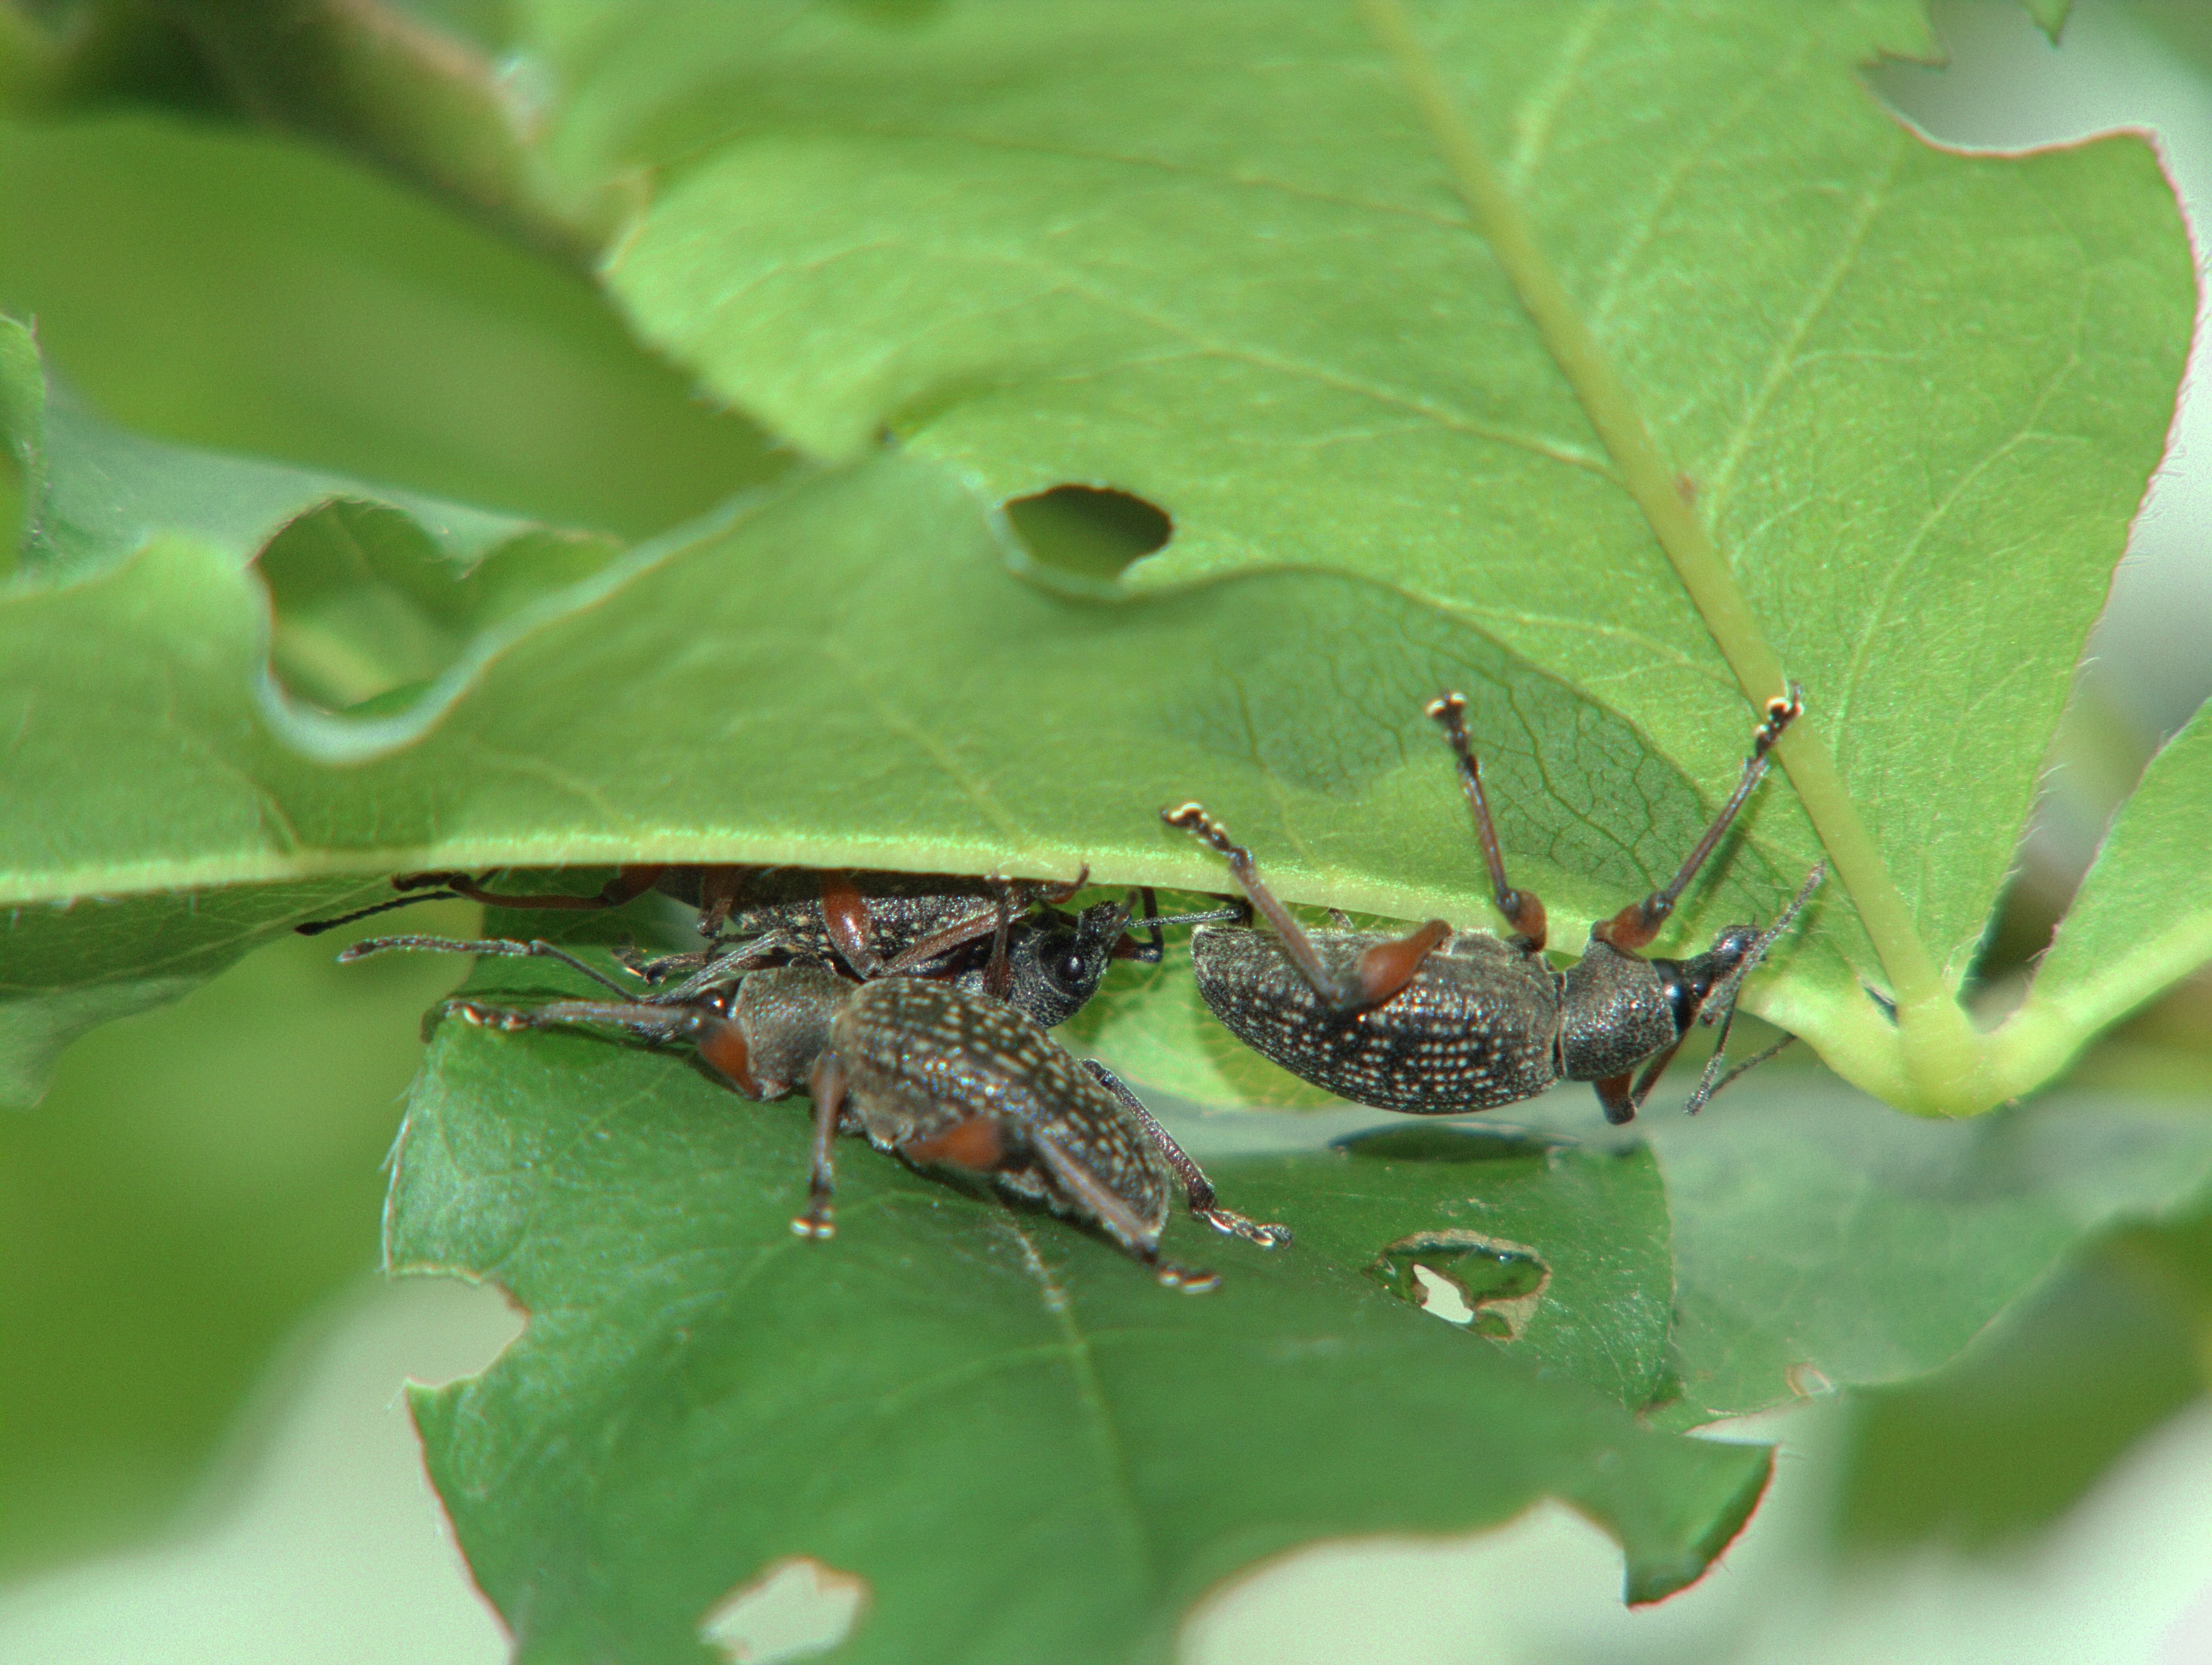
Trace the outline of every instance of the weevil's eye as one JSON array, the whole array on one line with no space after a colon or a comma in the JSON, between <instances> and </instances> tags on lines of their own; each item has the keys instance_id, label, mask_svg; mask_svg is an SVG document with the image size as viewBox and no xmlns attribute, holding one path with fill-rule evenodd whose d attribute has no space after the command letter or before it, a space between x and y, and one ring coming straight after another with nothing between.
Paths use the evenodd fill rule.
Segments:
<instances>
[{"instance_id":1,"label":"weevil's eye","mask_svg":"<svg viewBox=\"0 0 2212 1665\"><path fill-rule=\"evenodd\" d=\"M1079 986L1086 978L1089 967L1086 957L1079 950L1070 950L1060 961L1056 969L1057 978L1064 984L1072 988Z\"/></svg>"}]
</instances>

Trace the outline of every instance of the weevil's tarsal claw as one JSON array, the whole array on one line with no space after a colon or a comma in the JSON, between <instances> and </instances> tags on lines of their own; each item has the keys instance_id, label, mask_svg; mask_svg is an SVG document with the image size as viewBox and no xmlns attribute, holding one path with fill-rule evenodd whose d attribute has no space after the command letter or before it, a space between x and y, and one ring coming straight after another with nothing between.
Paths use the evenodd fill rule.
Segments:
<instances>
[{"instance_id":1,"label":"weevil's tarsal claw","mask_svg":"<svg viewBox=\"0 0 2212 1665\"><path fill-rule=\"evenodd\" d=\"M836 1237L836 1230L832 1210L825 1205L818 1208L811 1208L792 1220L791 1228L795 1235L811 1240L826 1240Z\"/></svg>"},{"instance_id":2,"label":"weevil's tarsal claw","mask_svg":"<svg viewBox=\"0 0 2212 1665\"><path fill-rule=\"evenodd\" d=\"M1289 1244L1294 1239L1291 1229L1285 1224L1256 1222L1240 1214L1218 1208L1194 1209L1194 1214L1223 1232L1269 1249Z\"/></svg>"},{"instance_id":3,"label":"weevil's tarsal claw","mask_svg":"<svg viewBox=\"0 0 2212 1665\"><path fill-rule=\"evenodd\" d=\"M1154 1268L1156 1280L1163 1287L1179 1290L1185 1293L1196 1294L1209 1293L1218 1288L1221 1281L1218 1274L1212 1271L1182 1268L1168 1262L1158 1262Z\"/></svg>"}]
</instances>

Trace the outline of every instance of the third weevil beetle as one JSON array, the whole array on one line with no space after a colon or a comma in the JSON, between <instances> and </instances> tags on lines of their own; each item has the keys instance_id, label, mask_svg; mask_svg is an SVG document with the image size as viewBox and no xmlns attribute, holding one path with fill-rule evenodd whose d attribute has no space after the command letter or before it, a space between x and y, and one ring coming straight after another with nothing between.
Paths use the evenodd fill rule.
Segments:
<instances>
[{"instance_id":1,"label":"third weevil beetle","mask_svg":"<svg viewBox=\"0 0 2212 1665\"><path fill-rule=\"evenodd\" d=\"M821 964L864 980L890 971L941 978L1008 1000L1043 1027L1063 1022L1086 1003L1116 958L1157 965L1164 957L1163 926L1219 920L1224 912L1159 917L1150 890L1066 914L1058 909L1084 882L1058 885L939 875L826 871L720 865L629 865L593 895L506 894L486 890L483 881L457 871L406 875L392 881L407 895L299 929L310 935L416 902L464 899L514 910L605 910L656 890L696 908L705 949L653 959L618 954L626 965L655 984L678 973L703 987L725 969L750 969L788 963ZM1141 895L1144 917L1131 917Z\"/></svg>"},{"instance_id":2,"label":"third weevil beetle","mask_svg":"<svg viewBox=\"0 0 2212 1665\"><path fill-rule=\"evenodd\" d=\"M918 1166L940 1165L987 1175L1002 1189L1098 1227L1170 1287L1203 1291L1218 1280L1162 1262L1158 1254L1173 1184L1180 1178L1190 1212L1221 1230L1269 1248L1289 1242L1291 1232L1220 1208L1207 1178L1126 1086L1101 1064L1079 1062L1010 1003L950 983L890 973L857 984L822 965L798 963L747 972L725 966L717 983L678 995L634 992L550 943L417 937L366 941L343 952L342 962L392 948L424 948L557 960L605 986L616 998L561 999L522 1009L457 996L441 1009L469 1023L508 1032L586 1025L614 1026L652 1041L684 1040L719 1078L749 1099L776 1099L804 1087L816 1103L809 1208L792 1223L802 1237L833 1236L833 1140L841 1132L857 1133Z\"/></svg>"},{"instance_id":3,"label":"third weevil beetle","mask_svg":"<svg viewBox=\"0 0 2212 1665\"><path fill-rule=\"evenodd\" d=\"M1194 802L1162 811L1163 818L1220 852L1273 934L1243 926L1202 926L1192 937L1193 969L1206 1003L1237 1038L1302 1079L1358 1103L1416 1114L1447 1114L1491 1108L1531 1099L1561 1079L1592 1081L1609 1122L1631 1121L1694 1021L1721 1022L1723 1047L1740 984L1799 913L1826 871L1816 864L1795 899L1766 931L1745 924L1726 929L1706 952L1680 961L1642 955L1765 772L1771 747L1803 707L1796 690L1770 702L1737 785L1668 885L1594 926L1585 954L1563 974L1545 960L1546 911L1534 893L1510 887L1465 724L1463 696L1449 692L1428 705L1455 755L1498 908L1515 933L1509 940L1432 921L1403 938L1352 930L1307 931L1260 881L1251 855ZM1716 1082L1720 1050L1688 1105L1692 1112L1750 1063Z\"/></svg>"}]
</instances>

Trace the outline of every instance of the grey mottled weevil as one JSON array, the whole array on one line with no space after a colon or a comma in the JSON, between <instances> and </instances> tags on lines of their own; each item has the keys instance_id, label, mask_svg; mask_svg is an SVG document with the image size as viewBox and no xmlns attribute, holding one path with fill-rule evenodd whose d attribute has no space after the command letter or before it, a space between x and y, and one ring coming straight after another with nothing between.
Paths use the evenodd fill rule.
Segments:
<instances>
[{"instance_id":1,"label":"grey mottled weevil","mask_svg":"<svg viewBox=\"0 0 2212 1665\"><path fill-rule=\"evenodd\" d=\"M1158 1254L1173 1184L1180 1179L1191 1213L1222 1231L1268 1248L1290 1242L1291 1231L1219 1208L1211 1182L1127 1087L1101 1063L1078 1061L1012 1004L952 983L894 973L857 984L820 965L796 964L739 972L680 996L629 990L551 943L411 937L355 944L341 960L398 947L556 960L601 984L617 998L562 999L520 1009L457 996L441 1009L468 1023L508 1032L586 1025L613 1026L651 1041L686 1041L716 1076L747 1099L769 1100L803 1088L815 1102L809 1207L792 1224L802 1237L833 1236L834 1139L854 1132L917 1166L941 1165L987 1175L1001 1189L1097 1227L1170 1287L1195 1291L1214 1287L1216 1275L1164 1262Z\"/></svg>"},{"instance_id":2,"label":"grey mottled weevil","mask_svg":"<svg viewBox=\"0 0 2212 1665\"><path fill-rule=\"evenodd\" d=\"M1695 1021L1720 1024L1723 1048L1741 984L1796 917L1826 872L1817 864L1794 899L1768 929L1732 925L1704 953L1683 960L1642 955L1765 772L1772 746L1803 707L1796 688L1769 704L1737 785L1668 885L1594 926L1584 955L1563 973L1546 960L1547 916L1538 898L1510 884L1465 724L1463 696L1449 692L1428 706L1455 753L1498 908L1515 934L1506 940L1432 920L1403 938L1349 929L1308 931L1260 881L1251 854L1194 802L1163 810L1163 819L1220 852L1272 934L1244 925L1201 925L1191 940L1199 990L1216 1016L1239 1038L1302 1079L1362 1104L1416 1114L1448 1114L1492 1108L1533 1098L1561 1079L1592 1081L1609 1122L1631 1121ZM1778 1045L1717 1080L1720 1047L1688 1105L1692 1111Z\"/></svg>"}]
</instances>

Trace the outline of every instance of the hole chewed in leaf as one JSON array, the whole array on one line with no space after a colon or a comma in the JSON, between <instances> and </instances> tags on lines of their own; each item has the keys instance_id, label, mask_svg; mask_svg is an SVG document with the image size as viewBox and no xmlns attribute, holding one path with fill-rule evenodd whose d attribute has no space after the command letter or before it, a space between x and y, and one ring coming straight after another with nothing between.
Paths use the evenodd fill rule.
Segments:
<instances>
[{"instance_id":1,"label":"hole chewed in leaf","mask_svg":"<svg viewBox=\"0 0 2212 1665\"><path fill-rule=\"evenodd\" d=\"M343 499L325 502L288 524L263 549L255 564L269 594L272 622L270 669L291 698L323 711L374 717L405 705L460 657L472 636L523 607L596 571L619 552L614 539L543 529L521 532L472 561L455 560L410 515L386 505Z\"/></svg>"},{"instance_id":2,"label":"hole chewed in leaf","mask_svg":"<svg viewBox=\"0 0 2212 1665\"><path fill-rule=\"evenodd\" d=\"M1008 500L1004 510L1027 560L1017 569L1050 585L1089 596L1118 596L1120 579L1132 564L1164 548L1173 536L1173 521L1166 512L1140 497L1112 488L1064 484L1038 493Z\"/></svg>"},{"instance_id":3,"label":"hole chewed in leaf","mask_svg":"<svg viewBox=\"0 0 2212 1665\"><path fill-rule=\"evenodd\" d=\"M753 1580L732 1591L699 1621L699 1638L734 1665L769 1665L825 1653L841 1645L854 1631L870 1597L866 1580L803 1555L775 1562Z\"/></svg>"},{"instance_id":4,"label":"hole chewed in leaf","mask_svg":"<svg viewBox=\"0 0 2212 1665\"><path fill-rule=\"evenodd\" d=\"M1548 1264L1531 1246L1462 1231L1437 1231L1413 1234L1387 1245L1364 1270L1365 1275L1388 1290L1438 1317L1499 1341L1515 1341L1524 1332L1552 1277Z\"/></svg>"}]
</instances>

